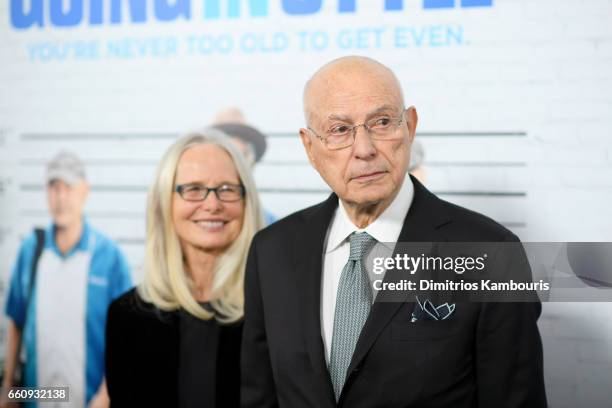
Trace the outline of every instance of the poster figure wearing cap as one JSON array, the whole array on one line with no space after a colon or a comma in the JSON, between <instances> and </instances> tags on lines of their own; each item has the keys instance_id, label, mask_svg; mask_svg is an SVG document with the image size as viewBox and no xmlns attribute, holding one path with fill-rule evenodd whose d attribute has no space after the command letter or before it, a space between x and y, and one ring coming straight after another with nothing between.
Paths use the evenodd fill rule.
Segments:
<instances>
[{"instance_id":1,"label":"poster figure wearing cap","mask_svg":"<svg viewBox=\"0 0 612 408\"><path fill-rule=\"evenodd\" d=\"M226 108L217 113L212 122L211 127L219 130L227 134L243 154L248 164L253 168L261 159L265 152L267 147L266 136L254 127L248 124L241 111L236 108ZM266 224L268 225L277 220L276 216L265 209L263 209Z\"/></svg>"},{"instance_id":2,"label":"poster figure wearing cap","mask_svg":"<svg viewBox=\"0 0 612 408\"><path fill-rule=\"evenodd\" d=\"M109 405L104 378L104 337L107 309L112 300L130 288L132 283L128 264L118 245L88 224L83 212L89 190L83 162L71 152L61 152L47 164L46 187L48 206L52 222L45 230L39 230L27 236L21 246L11 277L5 312L8 316L7 352L3 385L4 390L15 385L15 372L19 365L20 350L25 357L21 378L24 387L69 387L69 401L58 406L81 407L105 407ZM1 401L0 406L6 406L6 401ZM46 402L43 406L56 406Z\"/></svg>"}]
</instances>

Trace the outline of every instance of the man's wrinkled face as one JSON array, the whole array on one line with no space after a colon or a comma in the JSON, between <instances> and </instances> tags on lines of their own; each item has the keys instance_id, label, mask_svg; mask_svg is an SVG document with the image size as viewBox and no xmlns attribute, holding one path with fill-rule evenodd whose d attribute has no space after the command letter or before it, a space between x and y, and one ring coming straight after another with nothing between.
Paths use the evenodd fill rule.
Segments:
<instances>
[{"instance_id":1,"label":"man's wrinkled face","mask_svg":"<svg viewBox=\"0 0 612 408\"><path fill-rule=\"evenodd\" d=\"M340 199L347 203L359 206L368 206L392 200L400 189L408 167L410 150L416 124L416 112L414 108L404 109L401 93L395 80L385 75L370 75L362 70L358 70L337 75L329 75L324 79L315 79L307 95L307 112L310 129L300 129L301 138L311 163ZM357 128L353 145L337 150L330 150L316 135L324 137L337 126L360 124L379 117L390 118L398 118L403 116L403 122L392 131L395 132L389 140L374 140L363 126Z\"/></svg>"},{"instance_id":2,"label":"man's wrinkled face","mask_svg":"<svg viewBox=\"0 0 612 408\"><path fill-rule=\"evenodd\" d=\"M66 228L74 225L80 222L89 190L88 184L83 180L71 185L59 180L51 180L47 186L47 196L48 204L51 216L55 225L60 228Z\"/></svg>"}]
</instances>

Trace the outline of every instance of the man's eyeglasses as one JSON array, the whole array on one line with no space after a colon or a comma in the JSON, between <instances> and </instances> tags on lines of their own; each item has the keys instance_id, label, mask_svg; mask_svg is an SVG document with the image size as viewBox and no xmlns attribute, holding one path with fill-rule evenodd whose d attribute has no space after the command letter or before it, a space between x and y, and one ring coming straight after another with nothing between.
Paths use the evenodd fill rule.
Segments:
<instances>
[{"instance_id":1,"label":"man's eyeglasses","mask_svg":"<svg viewBox=\"0 0 612 408\"><path fill-rule=\"evenodd\" d=\"M337 150L351 146L355 140L357 128L363 126L365 130L369 133L374 140L392 140L400 138L396 131L404 120L403 112L399 117L390 117L385 115L375 117L363 123L354 125L342 124L335 125L331 128L322 136L316 133L312 128L308 127L311 132L325 144L328 149L333 150Z\"/></svg>"},{"instance_id":2,"label":"man's eyeglasses","mask_svg":"<svg viewBox=\"0 0 612 408\"><path fill-rule=\"evenodd\" d=\"M213 191L218 199L223 202L235 202L241 200L244 196L246 192L244 186L233 184L223 184L216 187L208 187L198 184L184 184L175 186L175 190L184 200L193 202L200 201L204 201L210 192Z\"/></svg>"}]
</instances>

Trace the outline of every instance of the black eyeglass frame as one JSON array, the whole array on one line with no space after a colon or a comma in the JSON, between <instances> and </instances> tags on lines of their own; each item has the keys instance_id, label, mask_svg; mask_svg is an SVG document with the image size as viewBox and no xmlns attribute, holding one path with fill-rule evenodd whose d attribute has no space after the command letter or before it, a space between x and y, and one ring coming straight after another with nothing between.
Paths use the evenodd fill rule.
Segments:
<instances>
[{"instance_id":1,"label":"black eyeglass frame","mask_svg":"<svg viewBox=\"0 0 612 408\"><path fill-rule=\"evenodd\" d=\"M241 184L236 184L224 183L215 187L207 187L203 185L191 183L186 184L176 185L174 191L178 193L185 201L194 202L204 201L212 190L219 201L226 202L235 202L239 201L245 197L246 193L245 187ZM223 199L220 197L219 190L223 188L224 187L238 187L240 195L238 199L232 200ZM191 199L185 198L184 193L185 188L194 186L197 186L201 188L206 191L201 199Z\"/></svg>"},{"instance_id":2,"label":"black eyeglass frame","mask_svg":"<svg viewBox=\"0 0 612 408\"><path fill-rule=\"evenodd\" d=\"M305 128L309 131L323 143L325 147L331 150L340 150L352 146L355 141L357 129L363 126L366 132L375 140L390 140L386 134L385 136L375 135L372 131L372 126L368 124L369 120L363 123L352 125L343 125L348 128L347 132L347 136L350 135L346 142L336 146L329 144L328 139L333 135L327 134L323 136L318 134L315 130L310 127ZM404 109L400 115L392 118L388 118L391 122L396 124L390 130L391 133L396 132L404 122L408 124L408 120L404 117L406 110ZM374 118L370 120L381 119L379 118Z\"/></svg>"}]
</instances>

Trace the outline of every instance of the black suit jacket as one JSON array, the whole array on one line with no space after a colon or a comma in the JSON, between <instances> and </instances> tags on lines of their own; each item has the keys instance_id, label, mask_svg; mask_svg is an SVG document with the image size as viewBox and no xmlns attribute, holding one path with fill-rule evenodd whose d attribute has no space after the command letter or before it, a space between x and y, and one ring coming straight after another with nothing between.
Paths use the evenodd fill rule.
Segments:
<instances>
[{"instance_id":1,"label":"black suit jacket","mask_svg":"<svg viewBox=\"0 0 612 408\"><path fill-rule=\"evenodd\" d=\"M461 303L450 320L410 323L413 302L375 302L359 338L349 369L346 382L337 405L325 361L320 318L320 291L325 236L337 205L337 197L332 194L325 202L293 214L257 234L251 247L245 280L245 321L242 346L242 380L241 395L243 408L285 407L290 408L310 407L321 408L338 406L354 408L395 407L487 407L532 407L546 407L541 340L536 322L541 310L541 303ZM412 178L415 195L398 240L406 242L486 242L519 241L516 236L489 218L441 200Z\"/></svg>"}]
</instances>

